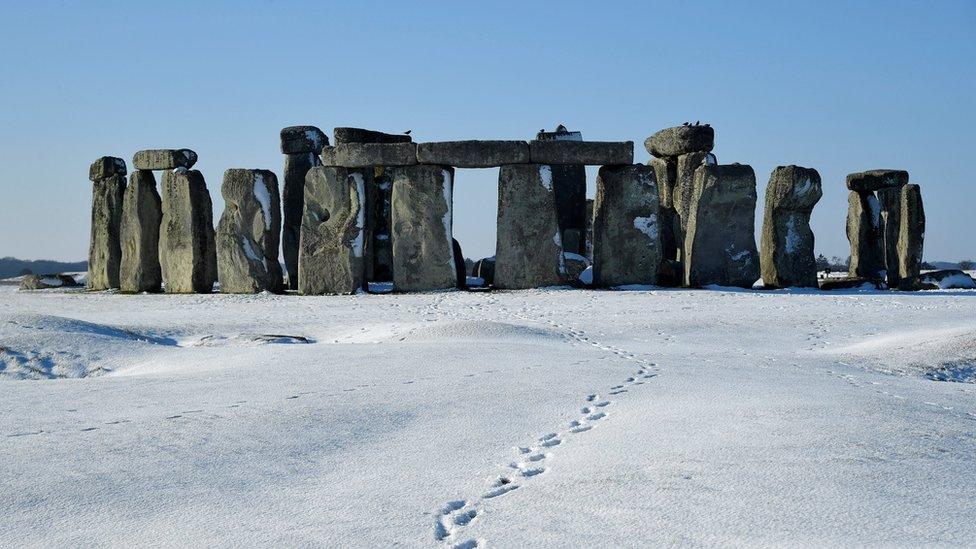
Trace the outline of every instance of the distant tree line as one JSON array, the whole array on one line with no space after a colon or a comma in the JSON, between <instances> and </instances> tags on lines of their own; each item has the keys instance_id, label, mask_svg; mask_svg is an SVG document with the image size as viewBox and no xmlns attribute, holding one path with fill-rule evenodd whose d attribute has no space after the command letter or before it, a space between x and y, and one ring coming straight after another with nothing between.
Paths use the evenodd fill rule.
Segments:
<instances>
[{"instance_id":1,"label":"distant tree line","mask_svg":"<svg viewBox=\"0 0 976 549\"><path fill-rule=\"evenodd\" d=\"M49 260L23 260L11 257L0 258L0 278L8 278L31 274L52 274L57 273L87 271L87 261L77 262L64 262Z\"/></svg>"}]
</instances>

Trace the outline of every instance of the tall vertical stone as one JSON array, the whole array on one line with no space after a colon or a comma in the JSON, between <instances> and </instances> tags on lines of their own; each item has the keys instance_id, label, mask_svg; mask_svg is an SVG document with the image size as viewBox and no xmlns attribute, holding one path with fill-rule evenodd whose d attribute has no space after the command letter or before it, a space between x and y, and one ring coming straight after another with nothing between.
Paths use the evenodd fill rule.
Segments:
<instances>
[{"instance_id":1,"label":"tall vertical stone","mask_svg":"<svg viewBox=\"0 0 976 549\"><path fill-rule=\"evenodd\" d=\"M395 291L424 291L455 288L458 282L452 240L452 202L454 169L448 166L416 165L391 169L393 187L392 192L392 233L393 287Z\"/></svg>"},{"instance_id":2,"label":"tall vertical stone","mask_svg":"<svg viewBox=\"0 0 976 549\"><path fill-rule=\"evenodd\" d=\"M907 184L901 188L900 230L897 248L899 281L907 281L919 275L922 261L925 226L925 217L922 199L919 186L915 184Z\"/></svg>"},{"instance_id":3,"label":"tall vertical stone","mask_svg":"<svg viewBox=\"0 0 976 549\"><path fill-rule=\"evenodd\" d=\"M298 290L298 254L300 231L303 213L304 189L306 175L311 168L322 164L319 157L323 147L329 145L328 137L316 126L294 126L281 129L281 150L285 156L283 176L282 200L283 206L282 252L288 277L288 290Z\"/></svg>"},{"instance_id":4,"label":"tall vertical stone","mask_svg":"<svg viewBox=\"0 0 976 549\"><path fill-rule=\"evenodd\" d=\"M656 283L661 260L660 223L660 198L653 167L644 165L601 167L598 173L593 224L593 286L608 287L635 284L652 285Z\"/></svg>"},{"instance_id":5,"label":"tall vertical stone","mask_svg":"<svg viewBox=\"0 0 976 549\"><path fill-rule=\"evenodd\" d=\"M684 244L688 221L690 217L691 202L695 186L695 172L701 165L717 165L716 156L708 152L699 151L682 154L675 158L675 182L672 192L672 197L675 214L673 220L673 230L678 247L677 261L680 269L684 262Z\"/></svg>"},{"instance_id":6,"label":"tall vertical stone","mask_svg":"<svg viewBox=\"0 0 976 549\"><path fill-rule=\"evenodd\" d=\"M765 286L772 288L799 287L818 287L817 271L814 246L815 238L810 226L810 219L813 208L822 196L822 185L819 173L813 169L791 165L774 168L765 192L765 208L761 247L761 274Z\"/></svg>"},{"instance_id":7,"label":"tall vertical stone","mask_svg":"<svg viewBox=\"0 0 976 549\"><path fill-rule=\"evenodd\" d=\"M160 229L159 248L160 263L166 293L211 293L217 277L216 252L212 212L212 202L203 176L198 170L177 169L162 173L162 220Z\"/></svg>"},{"instance_id":8,"label":"tall vertical stone","mask_svg":"<svg viewBox=\"0 0 976 549\"><path fill-rule=\"evenodd\" d=\"M582 255L586 255L587 246L585 241L586 229L586 174L584 165L551 165L552 175L557 214L563 246L565 251ZM540 141L582 141L581 132L568 130L565 126L560 124L553 132L539 131L535 138Z\"/></svg>"},{"instance_id":9,"label":"tall vertical stone","mask_svg":"<svg viewBox=\"0 0 976 549\"><path fill-rule=\"evenodd\" d=\"M361 170L336 167L317 166L311 169L306 177L304 205L299 252L298 280L300 293L309 295L330 294L350 294L362 290L366 282L364 276L364 256L366 221L366 178Z\"/></svg>"},{"instance_id":10,"label":"tall vertical stone","mask_svg":"<svg viewBox=\"0 0 976 549\"><path fill-rule=\"evenodd\" d=\"M380 167L374 169L374 175L372 181L367 180L367 214L366 263L365 267L367 281L388 281L393 279L393 249L391 236L392 230L392 195L393 183L391 170Z\"/></svg>"},{"instance_id":11,"label":"tall vertical stone","mask_svg":"<svg viewBox=\"0 0 976 549\"><path fill-rule=\"evenodd\" d=\"M883 264L889 288L898 288L900 284L898 247L901 223L900 219L902 207L902 187L887 187L876 190L876 194L880 208L880 223L879 232L883 257Z\"/></svg>"},{"instance_id":12,"label":"tall vertical stone","mask_svg":"<svg viewBox=\"0 0 976 549\"><path fill-rule=\"evenodd\" d=\"M132 173L124 195L121 226L122 248L120 272L120 289L124 292L157 292L161 290L162 277L159 255L159 237L162 214L161 200L153 172L148 170L137 170Z\"/></svg>"},{"instance_id":13,"label":"tall vertical stone","mask_svg":"<svg viewBox=\"0 0 976 549\"><path fill-rule=\"evenodd\" d=\"M101 157L91 165L89 175L93 190L92 199L88 277L88 288L92 290L102 290L119 287L119 276L121 257L121 227L122 211L126 182L126 165L124 159L113 157Z\"/></svg>"},{"instance_id":14,"label":"tall vertical stone","mask_svg":"<svg viewBox=\"0 0 976 549\"><path fill-rule=\"evenodd\" d=\"M754 235L756 192L755 174L751 166L738 164L726 165L715 165L705 164L696 170L684 245L684 281L687 286L717 285L750 288L759 277L759 258Z\"/></svg>"},{"instance_id":15,"label":"tall vertical stone","mask_svg":"<svg viewBox=\"0 0 976 549\"><path fill-rule=\"evenodd\" d=\"M882 244L881 225L881 209L879 201L872 191L851 191L849 195L846 234L851 246L851 256L849 268L849 276L865 278L874 281L885 280L884 252Z\"/></svg>"},{"instance_id":16,"label":"tall vertical stone","mask_svg":"<svg viewBox=\"0 0 976 549\"><path fill-rule=\"evenodd\" d=\"M503 165L499 171L499 184L494 287L502 289L521 289L561 285L564 271L562 242L557 217L551 167L547 165L533 164Z\"/></svg>"},{"instance_id":17,"label":"tall vertical stone","mask_svg":"<svg viewBox=\"0 0 976 549\"><path fill-rule=\"evenodd\" d=\"M216 232L217 260L221 293L238 293L279 292L283 290L283 283L281 267L278 261L279 237L281 226L281 207L276 174L268 170L230 169L225 171L221 191L225 204L225 208Z\"/></svg>"}]
</instances>

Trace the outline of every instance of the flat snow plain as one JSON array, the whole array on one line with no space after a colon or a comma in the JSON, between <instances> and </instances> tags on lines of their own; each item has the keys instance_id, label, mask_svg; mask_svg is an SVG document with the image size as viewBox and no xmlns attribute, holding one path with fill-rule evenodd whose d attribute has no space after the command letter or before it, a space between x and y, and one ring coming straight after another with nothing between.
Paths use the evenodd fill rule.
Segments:
<instances>
[{"instance_id":1,"label":"flat snow plain","mask_svg":"<svg viewBox=\"0 0 976 549\"><path fill-rule=\"evenodd\" d=\"M595 291L560 289L513 292L331 297L122 295L73 291L19 292L0 288L0 546L113 546L538 547L971 545L976 536L976 291L880 292L857 290L834 292L701 290Z\"/></svg>"}]
</instances>

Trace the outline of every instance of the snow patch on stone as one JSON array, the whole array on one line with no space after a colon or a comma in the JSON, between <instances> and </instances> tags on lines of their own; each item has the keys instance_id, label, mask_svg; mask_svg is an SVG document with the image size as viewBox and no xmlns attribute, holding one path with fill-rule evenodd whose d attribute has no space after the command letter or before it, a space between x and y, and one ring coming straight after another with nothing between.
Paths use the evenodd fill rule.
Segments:
<instances>
[{"instance_id":1,"label":"snow patch on stone","mask_svg":"<svg viewBox=\"0 0 976 549\"><path fill-rule=\"evenodd\" d=\"M453 195L452 190L453 183L450 171L446 170L442 170L443 180L442 188L443 196L446 207L446 211L443 218L444 233L450 249L448 264L453 266L455 261L454 254L454 248L452 240L452 211L453 207L452 200Z\"/></svg>"},{"instance_id":2,"label":"snow patch on stone","mask_svg":"<svg viewBox=\"0 0 976 549\"><path fill-rule=\"evenodd\" d=\"M659 236L659 231L657 215L652 213L650 216L644 217L636 217L633 222L634 228L644 234L649 238L653 240L657 240Z\"/></svg>"},{"instance_id":3,"label":"snow patch on stone","mask_svg":"<svg viewBox=\"0 0 976 549\"><path fill-rule=\"evenodd\" d=\"M798 221L796 215L790 215L786 222L785 250L787 254L794 254L799 250L801 237L797 225Z\"/></svg>"},{"instance_id":4,"label":"snow patch on stone","mask_svg":"<svg viewBox=\"0 0 976 549\"><path fill-rule=\"evenodd\" d=\"M358 208L357 215L356 227L358 231L356 236L352 243L353 253L355 257L362 257L364 253L365 211L366 204L364 179L362 173L354 172L351 175L355 184L355 191L357 195Z\"/></svg>"},{"instance_id":5,"label":"snow patch on stone","mask_svg":"<svg viewBox=\"0 0 976 549\"><path fill-rule=\"evenodd\" d=\"M539 169L540 175L541 184L546 190L551 192L553 190L552 175L552 171L550 165L540 165Z\"/></svg>"},{"instance_id":6,"label":"snow patch on stone","mask_svg":"<svg viewBox=\"0 0 976 549\"><path fill-rule=\"evenodd\" d=\"M264 254L258 254L254 249L249 238L243 235L242 240L242 249L246 257L250 260L257 262L261 262L264 267L265 271L267 271L267 262L263 255Z\"/></svg>"},{"instance_id":7,"label":"snow patch on stone","mask_svg":"<svg viewBox=\"0 0 976 549\"><path fill-rule=\"evenodd\" d=\"M880 203L875 195L872 194L867 197L867 203L871 219L872 226L876 229L880 227L881 211Z\"/></svg>"},{"instance_id":8,"label":"snow patch on stone","mask_svg":"<svg viewBox=\"0 0 976 549\"><path fill-rule=\"evenodd\" d=\"M265 184L263 175L256 172L254 174L254 181L253 194L260 204L262 208L263 216L266 230L270 230L272 226L271 198L268 190Z\"/></svg>"}]
</instances>

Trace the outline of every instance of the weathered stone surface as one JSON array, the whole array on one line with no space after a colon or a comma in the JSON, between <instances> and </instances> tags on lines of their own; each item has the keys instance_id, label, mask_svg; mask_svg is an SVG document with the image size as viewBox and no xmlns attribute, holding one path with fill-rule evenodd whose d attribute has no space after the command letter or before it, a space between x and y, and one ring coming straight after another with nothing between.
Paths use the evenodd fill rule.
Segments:
<instances>
[{"instance_id":1,"label":"weathered stone surface","mask_svg":"<svg viewBox=\"0 0 976 549\"><path fill-rule=\"evenodd\" d=\"M551 132L543 130L536 133L536 140L581 141L583 140L581 132L568 130L564 125L559 124L556 129L557 130Z\"/></svg>"},{"instance_id":2,"label":"weathered stone surface","mask_svg":"<svg viewBox=\"0 0 976 549\"><path fill-rule=\"evenodd\" d=\"M822 186L820 174L813 169L791 165L776 167L771 174L766 190L764 221L761 242L761 274L765 286L773 288L798 287L818 287L817 272L814 247L815 239L809 224L812 210L822 196Z\"/></svg>"},{"instance_id":3,"label":"weathered stone surface","mask_svg":"<svg viewBox=\"0 0 976 549\"><path fill-rule=\"evenodd\" d=\"M832 278L819 279L819 285L820 289L825 291L847 289L881 289L882 287L879 281L861 277L836 277Z\"/></svg>"},{"instance_id":4,"label":"weathered stone surface","mask_svg":"<svg viewBox=\"0 0 976 549\"><path fill-rule=\"evenodd\" d=\"M849 276L874 280L885 280L884 254L882 246L882 236L880 231L881 209L877 197L871 192L863 192L851 191L849 195L849 204L847 218L846 234L851 246L851 258L849 268Z\"/></svg>"},{"instance_id":5,"label":"weathered stone surface","mask_svg":"<svg viewBox=\"0 0 976 549\"><path fill-rule=\"evenodd\" d=\"M683 248L683 244L690 212L692 199L695 187L695 172L701 165L717 165L717 158L709 152L695 152L678 156L675 160L676 177L672 192L673 207L675 211L674 224L673 228L675 240L679 245L679 249ZM677 260L682 261L683 250L681 249Z\"/></svg>"},{"instance_id":6,"label":"weathered stone surface","mask_svg":"<svg viewBox=\"0 0 976 549\"><path fill-rule=\"evenodd\" d=\"M659 203L660 199L653 167L639 164L630 166L612 167L603 167L599 170L594 207L593 234L593 286L608 287L634 284L655 285L661 261Z\"/></svg>"},{"instance_id":7,"label":"weathered stone surface","mask_svg":"<svg viewBox=\"0 0 976 549\"><path fill-rule=\"evenodd\" d=\"M879 233L881 241L881 247L883 254L883 265L889 288L896 288L900 286L898 256L898 243L900 231L901 201L902 187L888 187L880 189L875 193L880 207L880 222Z\"/></svg>"},{"instance_id":8,"label":"weathered stone surface","mask_svg":"<svg viewBox=\"0 0 976 549\"><path fill-rule=\"evenodd\" d=\"M163 215L160 228L159 249L160 264L166 293L211 293L216 279L216 252L212 212L212 202L203 175L197 170L177 169L163 173L161 198Z\"/></svg>"},{"instance_id":9,"label":"weathered stone surface","mask_svg":"<svg viewBox=\"0 0 976 549\"><path fill-rule=\"evenodd\" d=\"M411 142L412 138L408 135L404 134L390 134L366 129L349 127L335 127L333 133L335 144L356 143L400 143Z\"/></svg>"},{"instance_id":10,"label":"weathered stone surface","mask_svg":"<svg viewBox=\"0 0 976 549\"><path fill-rule=\"evenodd\" d=\"M592 224L594 208L594 199L587 198L585 201L585 237L586 251L585 255L592 260L593 225Z\"/></svg>"},{"instance_id":11,"label":"weathered stone surface","mask_svg":"<svg viewBox=\"0 0 976 549\"><path fill-rule=\"evenodd\" d=\"M846 182L847 188L852 191L865 192L872 192L883 188L898 187L908 184L909 176L908 172L903 170L878 169L862 172L852 173L847 175Z\"/></svg>"},{"instance_id":12,"label":"weathered stone surface","mask_svg":"<svg viewBox=\"0 0 976 549\"><path fill-rule=\"evenodd\" d=\"M677 157L669 157L667 158L653 158L647 163L654 169L660 198L660 209L674 209L674 204L673 193L677 178Z\"/></svg>"},{"instance_id":13,"label":"weathered stone surface","mask_svg":"<svg viewBox=\"0 0 976 549\"><path fill-rule=\"evenodd\" d=\"M899 238L897 244L898 268L898 279L910 279L918 276L921 268L925 227L925 215L919 185L909 184L901 187L901 206Z\"/></svg>"},{"instance_id":14,"label":"weathered stone surface","mask_svg":"<svg viewBox=\"0 0 976 549\"><path fill-rule=\"evenodd\" d=\"M138 151L133 157L133 165L135 169L142 170L169 170L179 168L184 168L189 169L195 164L198 158L197 154L193 151L189 149L160 149L156 150L146 150Z\"/></svg>"},{"instance_id":15,"label":"weathered stone surface","mask_svg":"<svg viewBox=\"0 0 976 549\"><path fill-rule=\"evenodd\" d=\"M564 251L587 256L586 227L586 168L581 165L557 165L550 165L552 177L557 217L562 239Z\"/></svg>"},{"instance_id":16,"label":"weathered stone surface","mask_svg":"<svg viewBox=\"0 0 976 549\"><path fill-rule=\"evenodd\" d=\"M393 168L387 169L378 166L374 171L374 176L371 182L367 179L367 233L365 253L365 262L366 278L368 282L381 281L392 281L393 255L391 235L392 231L392 188L393 184L392 175Z\"/></svg>"},{"instance_id":17,"label":"weathered stone surface","mask_svg":"<svg viewBox=\"0 0 976 549\"><path fill-rule=\"evenodd\" d=\"M656 157L672 157L695 152L710 152L714 146L714 130L709 125L693 125L672 127L661 130L646 139L644 143L645 147L650 154Z\"/></svg>"},{"instance_id":18,"label":"weathered stone surface","mask_svg":"<svg viewBox=\"0 0 976 549\"><path fill-rule=\"evenodd\" d=\"M286 270L288 274L288 290L298 290L298 254L301 226L304 207L304 191L306 176L309 170L321 164L318 154L314 152L285 154L283 177L282 200L283 207L282 224L282 252Z\"/></svg>"},{"instance_id":19,"label":"weathered stone surface","mask_svg":"<svg viewBox=\"0 0 976 549\"><path fill-rule=\"evenodd\" d=\"M497 167L507 164L529 163L529 147L526 141L468 140L466 141L430 142L417 144L417 161L422 164L444 165L462 168L484 168Z\"/></svg>"},{"instance_id":20,"label":"weathered stone surface","mask_svg":"<svg viewBox=\"0 0 976 549\"><path fill-rule=\"evenodd\" d=\"M417 144L409 141L404 143L342 143L332 147L325 147L322 152L322 165L351 168L363 168L379 166L407 166L417 164Z\"/></svg>"},{"instance_id":21,"label":"weathered stone surface","mask_svg":"<svg viewBox=\"0 0 976 549\"><path fill-rule=\"evenodd\" d=\"M304 207L299 254L299 292L303 294L352 294L364 288L364 246L366 222L366 179L363 172L336 167L318 166L309 170L306 178Z\"/></svg>"},{"instance_id":22,"label":"weathered stone surface","mask_svg":"<svg viewBox=\"0 0 976 549\"><path fill-rule=\"evenodd\" d=\"M960 270L950 269L946 270L929 271L923 274L916 275L902 280L902 290L925 290L948 289L976 289L976 281L966 273Z\"/></svg>"},{"instance_id":23,"label":"weathered stone surface","mask_svg":"<svg viewBox=\"0 0 976 549\"><path fill-rule=\"evenodd\" d=\"M633 141L619 142L576 141L562 140L535 140L529 142L530 162L538 164L613 165L629 165L633 163Z\"/></svg>"},{"instance_id":24,"label":"weathered stone surface","mask_svg":"<svg viewBox=\"0 0 976 549\"><path fill-rule=\"evenodd\" d=\"M124 196L121 223L121 248L120 289L124 292L157 292L161 290L162 276L159 255L159 234L162 217L161 199L156 186L156 182L153 172L148 170L137 170L131 174Z\"/></svg>"},{"instance_id":25,"label":"weathered stone surface","mask_svg":"<svg viewBox=\"0 0 976 549\"><path fill-rule=\"evenodd\" d=\"M390 170L393 180L392 209L393 289L400 292L425 291L457 287L457 279L455 271L452 238L452 195L454 170L447 166L417 165Z\"/></svg>"},{"instance_id":26,"label":"weathered stone surface","mask_svg":"<svg viewBox=\"0 0 976 549\"><path fill-rule=\"evenodd\" d=\"M494 287L504 289L521 289L560 285L564 271L563 264L563 252L556 211L551 167L547 165L531 164L504 165L499 172L499 185Z\"/></svg>"},{"instance_id":27,"label":"weathered stone surface","mask_svg":"<svg viewBox=\"0 0 976 549\"><path fill-rule=\"evenodd\" d=\"M126 163L122 158L106 156L101 157L91 164L89 174L89 178L92 182L107 178L116 175L120 175L125 176L127 172Z\"/></svg>"},{"instance_id":28,"label":"weathered stone surface","mask_svg":"<svg viewBox=\"0 0 976 549\"><path fill-rule=\"evenodd\" d=\"M281 211L277 177L273 172L266 170L240 169L227 169L224 174L221 193L226 205L216 231L217 261L221 293L238 293L279 292L283 290L282 272L278 257Z\"/></svg>"},{"instance_id":29,"label":"weathered stone surface","mask_svg":"<svg viewBox=\"0 0 976 549\"><path fill-rule=\"evenodd\" d=\"M481 278L486 286L492 285L494 280L494 275L495 261L494 257L480 259L473 265L472 274L473 277Z\"/></svg>"},{"instance_id":30,"label":"weathered stone surface","mask_svg":"<svg viewBox=\"0 0 976 549\"><path fill-rule=\"evenodd\" d=\"M286 154L300 154L309 153L320 154L323 148L329 145L329 139L320 129L314 126L306 125L284 127L280 132L281 153Z\"/></svg>"},{"instance_id":31,"label":"weathered stone surface","mask_svg":"<svg viewBox=\"0 0 976 549\"><path fill-rule=\"evenodd\" d=\"M88 274L88 288L92 290L102 290L119 287L119 273L121 258L121 223L123 202L126 185L126 179L124 175L117 173L109 177L93 182L90 243Z\"/></svg>"},{"instance_id":32,"label":"weathered stone surface","mask_svg":"<svg viewBox=\"0 0 976 549\"><path fill-rule=\"evenodd\" d=\"M467 273L464 255L459 242L456 239L452 239L452 246L455 272L457 281L456 287L459 289L463 289L467 287Z\"/></svg>"},{"instance_id":33,"label":"weathered stone surface","mask_svg":"<svg viewBox=\"0 0 976 549\"><path fill-rule=\"evenodd\" d=\"M654 169L660 200L659 222L662 262L659 267L657 284L667 286L677 286L682 283L683 275L676 270L675 265L679 250L683 245L683 238L679 239L676 233L675 227L680 227L680 220L674 208L674 189L677 178L677 158L673 157L653 158L647 163Z\"/></svg>"},{"instance_id":34,"label":"weathered stone surface","mask_svg":"<svg viewBox=\"0 0 976 549\"><path fill-rule=\"evenodd\" d=\"M754 229L756 199L755 176L753 169L747 165L732 164L728 165L702 165L695 172L694 192L692 197L684 247L684 283L689 286L718 285L751 288L759 277L759 255L756 248Z\"/></svg>"},{"instance_id":35,"label":"weathered stone surface","mask_svg":"<svg viewBox=\"0 0 976 549\"><path fill-rule=\"evenodd\" d=\"M31 274L23 277L19 286L19 290L36 290L67 287L76 287L80 286L72 276L61 274L49 274L37 275Z\"/></svg>"}]
</instances>

